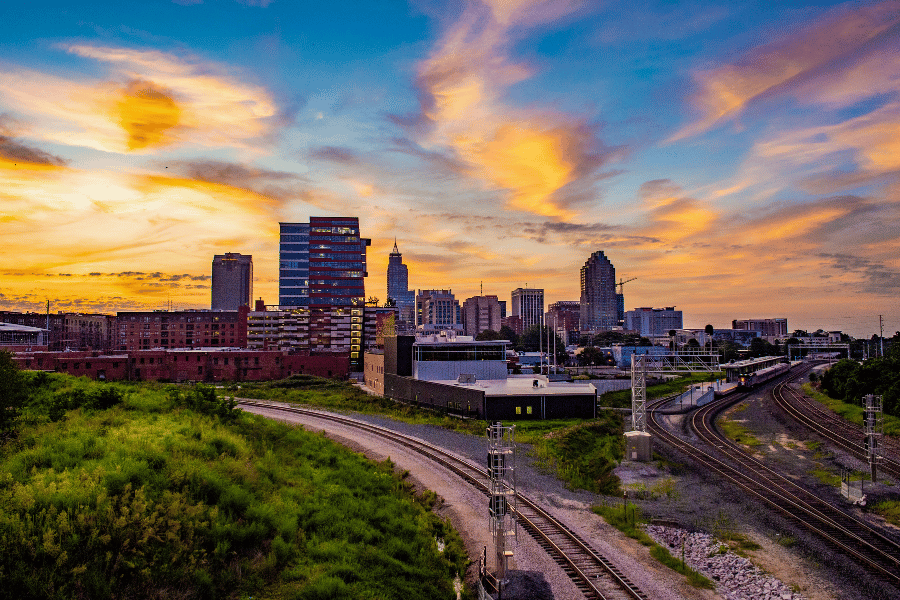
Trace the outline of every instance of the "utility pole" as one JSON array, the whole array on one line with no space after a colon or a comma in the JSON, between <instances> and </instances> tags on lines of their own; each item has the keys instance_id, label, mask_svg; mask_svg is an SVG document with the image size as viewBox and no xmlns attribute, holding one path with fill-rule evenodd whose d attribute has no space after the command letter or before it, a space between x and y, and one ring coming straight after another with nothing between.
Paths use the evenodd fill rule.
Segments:
<instances>
[{"instance_id":1,"label":"utility pole","mask_svg":"<svg viewBox=\"0 0 900 600\"><path fill-rule=\"evenodd\" d=\"M882 358L884 357L883 338L883 316L879 314L880 334L879 338L880 346L880 357Z\"/></svg>"}]
</instances>

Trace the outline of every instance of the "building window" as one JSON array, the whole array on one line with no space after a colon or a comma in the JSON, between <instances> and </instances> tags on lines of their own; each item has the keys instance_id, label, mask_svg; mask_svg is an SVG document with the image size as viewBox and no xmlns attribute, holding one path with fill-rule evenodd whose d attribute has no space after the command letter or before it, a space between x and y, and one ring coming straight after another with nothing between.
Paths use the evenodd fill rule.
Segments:
<instances>
[{"instance_id":1,"label":"building window","mask_svg":"<svg viewBox=\"0 0 900 600\"><path fill-rule=\"evenodd\" d=\"M517 406L515 411L516 415L521 415L522 413L522 411L521 406Z\"/></svg>"},{"instance_id":2,"label":"building window","mask_svg":"<svg viewBox=\"0 0 900 600\"><path fill-rule=\"evenodd\" d=\"M531 415L532 413L532 406L527 406L527 410L526 411L528 415Z\"/></svg>"}]
</instances>

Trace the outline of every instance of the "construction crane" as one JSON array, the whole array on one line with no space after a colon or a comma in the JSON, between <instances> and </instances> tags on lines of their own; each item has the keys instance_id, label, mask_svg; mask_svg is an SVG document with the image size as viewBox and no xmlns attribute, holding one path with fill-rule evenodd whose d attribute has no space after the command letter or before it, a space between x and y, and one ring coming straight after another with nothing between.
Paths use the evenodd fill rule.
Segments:
<instances>
[{"instance_id":1,"label":"construction crane","mask_svg":"<svg viewBox=\"0 0 900 600\"><path fill-rule=\"evenodd\" d=\"M623 294L624 284L633 281L637 279L636 277L632 277L632 278L625 280L621 278L620 279L619 283L615 284L615 285L619 286L618 294Z\"/></svg>"}]
</instances>

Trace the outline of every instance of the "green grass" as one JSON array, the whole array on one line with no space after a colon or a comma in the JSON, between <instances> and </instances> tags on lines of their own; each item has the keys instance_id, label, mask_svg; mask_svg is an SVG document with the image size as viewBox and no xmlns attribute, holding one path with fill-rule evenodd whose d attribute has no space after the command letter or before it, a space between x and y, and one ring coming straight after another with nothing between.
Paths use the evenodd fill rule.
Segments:
<instances>
[{"instance_id":1,"label":"green grass","mask_svg":"<svg viewBox=\"0 0 900 600\"><path fill-rule=\"evenodd\" d=\"M113 386L54 375L35 388L17 439L0 448L0 577L8 597L47 598L120 598L125 597L234 598L246 596L276 598L454 598L453 580L464 572L467 559L462 541L448 523L429 510L436 501L434 494L415 495L413 486L387 461L375 464L319 435L254 415L244 414L182 388L151 386ZM101 398L112 388L123 394L112 408L101 409L91 398ZM50 417L50 410L64 402L81 405Z\"/></svg>"},{"instance_id":2,"label":"green grass","mask_svg":"<svg viewBox=\"0 0 900 600\"><path fill-rule=\"evenodd\" d=\"M537 467L553 473L570 489L584 489L595 493L617 495L621 493L620 480L612 472L624 454L623 428L621 415L613 411L599 411L597 420L581 421L576 420L554 421L515 421L517 442L532 444L531 454Z\"/></svg>"},{"instance_id":3,"label":"green grass","mask_svg":"<svg viewBox=\"0 0 900 600\"><path fill-rule=\"evenodd\" d=\"M629 504L627 510L622 506L594 505L592 511L602 517L611 525L627 536L636 540L643 545L649 547L651 556L669 568L686 576L690 585L697 588L706 589L714 589L715 585L712 581L688 566L679 559L672 556L669 551L652 540L640 526L646 522L638 508L634 504Z\"/></svg>"},{"instance_id":4,"label":"green grass","mask_svg":"<svg viewBox=\"0 0 900 600\"><path fill-rule=\"evenodd\" d=\"M802 387L805 394L824 405L839 416L850 422L858 425L864 427L864 407L832 398L814 388L809 383L805 383ZM884 426L884 433L888 435L900 437L900 418L891 415L883 414Z\"/></svg>"},{"instance_id":5,"label":"green grass","mask_svg":"<svg viewBox=\"0 0 900 600\"><path fill-rule=\"evenodd\" d=\"M716 424L717 426L726 437L740 444L753 448L760 446L763 443L757 438L745 427L742 424L730 419L724 415ZM743 405L735 410L735 412L740 412L746 409L746 405Z\"/></svg>"},{"instance_id":6,"label":"green grass","mask_svg":"<svg viewBox=\"0 0 900 600\"><path fill-rule=\"evenodd\" d=\"M841 485L841 479L839 475L823 467L820 467L811 469L810 474L823 484L830 486L837 487Z\"/></svg>"},{"instance_id":7,"label":"green grass","mask_svg":"<svg viewBox=\"0 0 900 600\"><path fill-rule=\"evenodd\" d=\"M872 507L873 512L883 517L885 520L894 525L900 527L900 501L883 501L876 504Z\"/></svg>"},{"instance_id":8,"label":"green grass","mask_svg":"<svg viewBox=\"0 0 900 600\"><path fill-rule=\"evenodd\" d=\"M695 373L689 376L679 377L661 384L648 386L646 392L646 397L648 401L680 393L686 390L689 385L724 378L724 372L715 373ZM599 405L607 407L630 408L632 400L630 389L607 392L600 396L598 401Z\"/></svg>"}]
</instances>

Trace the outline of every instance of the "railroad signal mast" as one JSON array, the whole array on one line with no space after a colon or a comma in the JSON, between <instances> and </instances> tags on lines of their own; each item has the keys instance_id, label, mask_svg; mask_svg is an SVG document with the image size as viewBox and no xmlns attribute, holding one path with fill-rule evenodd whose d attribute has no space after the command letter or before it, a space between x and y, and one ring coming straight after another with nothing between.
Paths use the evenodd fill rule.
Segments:
<instances>
[{"instance_id":1,"label":"railroad signal mast","mask_svg":"<svg viewBox=\"0 0 900 600\"><path fill-rule=\"evenodd\" d=\"M878 453L883 432L883 426L882 397L870 394L865 396L865 422L866 430L865 445L867 450L868 460L871 471L871 479L874 484L877 478L877 465L881 459Z\"/></svg>"},{"instance_id":2,"label":"railroad signal mast","mask_svg":"<svg viewBox=\"0 0 900 600\"><path fill-rule=\"evenodd\" d=\"M489 500L490 527L495 542L498 588L499 592L507 581L508 559L513 556L512 545L517 539L517 529L514 515L516 511L516 491L514 426L503 426L500 421L492 423L487 429L488 447Z\"/></svg>"}]
</instances>

